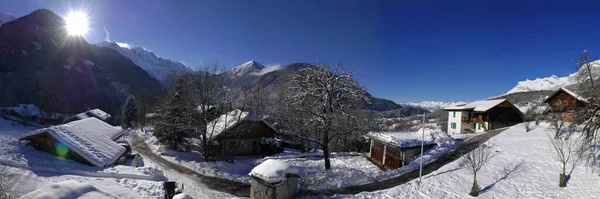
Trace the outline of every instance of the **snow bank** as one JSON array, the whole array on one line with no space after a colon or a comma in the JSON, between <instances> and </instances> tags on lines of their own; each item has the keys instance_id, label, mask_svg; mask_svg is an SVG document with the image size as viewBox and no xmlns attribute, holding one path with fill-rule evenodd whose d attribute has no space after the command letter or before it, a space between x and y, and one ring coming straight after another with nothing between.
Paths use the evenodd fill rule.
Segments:
<instances>
[{"instance_id":1,"label":"snow bank","mask_svg":"<svg viewBox=\"0 0 600 199\"><path fill-rule=\"evenodd\" d=\"M184 193L181 193L176 195L171 199L194 199L189 195Z\"/></svg>"},{"instance_id":2,"label":"snow bank","mask_svg":"<svg viewBox=\"0 0 600 199\"><path fill-rule=\"evenodd\" d=\"M59 146L62 144L66 147L64 156L70 150L74 151L95 166L102 167L112 164L119 156L125 152L125 148L114 141L113 140L120 136L125 132L120 129L112 126L96 118L88 118L76 121L66 124L51 127L37 130L27 134L20 139L25 139L38 134L47 133L59 142L57 149L60 156Z\"/></svg>"},{"instance_id":3,"label":"snow bank","mask_svg":"<svg viewBox=\"0 0 600 199\"><path fill-rule=\"evenodd\" d=\"M299 170L295 167L291 166L287 163L285 161L268 159L253 169L252 170L249 175L259 178L269 183L276 183L280 182L284 180L287 174L297 174Z\"/></svg>"},{"instance_id":4,"label":"snow bank","mask_svg":"<svg viewBox=\"0 0 600 199\"><path fill-rule=\"evenodd\" d=\"M32 192L26 194L24 198L31 199L53 199L76 198L87 198L92 199L113 198L117 198L117 197L108 193L98 189L90 184L84 183L80 183L74 180L66 181L50 184Z\"/></svg>"}]
</instances>

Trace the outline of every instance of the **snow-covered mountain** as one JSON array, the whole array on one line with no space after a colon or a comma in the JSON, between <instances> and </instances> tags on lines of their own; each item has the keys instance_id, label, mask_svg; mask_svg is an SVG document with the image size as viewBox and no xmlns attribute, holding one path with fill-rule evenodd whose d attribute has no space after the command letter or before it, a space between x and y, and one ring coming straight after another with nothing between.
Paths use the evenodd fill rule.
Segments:
<instances>
[{"instance_id":1,"label":"snow-covered mountain","mask_svg":"<svg viewBox=\"0 0 600 199\"><path fill-rule=\"evenodd\" d=\"M415 103L411 102L402 104L410 106L423 108L427 110L432 112L438 110L442 109L446 107L455 106L463 104L467 104L466 103L461 101L457 102L446 102L428 101L423 101L421 102Z\"/></svg>"},{"instance_id":2,"label":"snow-covered mountain","mask_svg":"<svg viewBox=\"0 0 600 199\"><path fill-rule=\"evenodd\" d=\"M193 71L191 69L180 62L162 58L157 56L152 52L140 47L126 48L118 45L117 43L104 41L97 44L97 46L106 47L114 49L121 54L131 59L134 63L140 67L152 76L162 82L163 82L170 76L189 72Z\"/></svg>"},{"instance_id":3,"label":"snow-covered mountain","mask_svg":"<svg viewBox=\"0 0 600 199\"><path fill-rule=\"evenodd\" d=\"M16 19L16 17L6 14L2 13L0 13L0 26L5 23L6 23L10 21L12 21Z\"/></svg>"},{"instance_id":4,"label":"snow-covered mountain","mask_svg":"<svg viewBox=\"0 0 600 199\"><path fill-rule=\"evenodd\" d=\"M517 85L506 93L507 94L522 92L536 91L547 90L555 90L561 87L565 87L577 83L577 78L579 71L576 72L565 77L557 77L555 74L549 77L541 78L537 78L534 80L527 80L518 82ZM600 70L600 59L591 63L594 72L599 72L596 70Z\"/></svg>"},{"instance_id":5,"label":"snow-covered mountain","mask_svg":"<svg viewBox=\"0 0 600 199\"><path fill-rule=\"evenodd\" d=\"M253 73L258 73L263 69L266 67L253 60L245 62L241 65L234 67L229 71L228 72L231 78L232 77L239 77L247 75Z\"/></svg>"}]
</instances>

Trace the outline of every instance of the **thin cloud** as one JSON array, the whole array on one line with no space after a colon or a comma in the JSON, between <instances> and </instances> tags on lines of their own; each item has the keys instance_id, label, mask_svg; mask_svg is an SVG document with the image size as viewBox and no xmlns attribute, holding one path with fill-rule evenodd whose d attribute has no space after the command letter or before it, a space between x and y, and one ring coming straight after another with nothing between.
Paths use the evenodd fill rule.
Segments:
<instances>
[{"instance_id":1,"label":"thin cloud","mask_svg":"<svg viewBox=\"0 0 600 199\"><path fill-rule=\"evenodd\" d=\"M250 75L261 76L268 73L282 69L282 66L279 64L275 64L267 66L258 72L250 73Z\"/></svg>"},{"instance_id":2,"label":"thin cloud","mask_svg":"<svg viewBox=\"0 0 600 199\"><path fill-rule=\"evenodd\" d=\"M105 36L105 41L110 42L110 33L106 27L105 25L104 27L104 31L106 35Z\"/></svg>"},{"instance_id":3,"label":"thin cloud","mask_svg":"<svg viewBox=\"0 0 600 199\"><path fill-rule=\"evenodd\" d=\"M132 48L130 44L125 42L115 42L116 44L123 48L131 49Z\"/></svg>"},{"instance_id":4,"label":"thin cloud","mask_svg":"<svg viewBox=\"0 0 600 199\"><path fill-rule=\"evenodd\" d=\"M104 27L105 37L105 41L108 42L113 42L120 46L120 47L130 49L132 48L132 45L126 42L121 42L111 41L110 37L110 33L108 29L107 29L105 25Z\"/></svg>"}]
</instances>

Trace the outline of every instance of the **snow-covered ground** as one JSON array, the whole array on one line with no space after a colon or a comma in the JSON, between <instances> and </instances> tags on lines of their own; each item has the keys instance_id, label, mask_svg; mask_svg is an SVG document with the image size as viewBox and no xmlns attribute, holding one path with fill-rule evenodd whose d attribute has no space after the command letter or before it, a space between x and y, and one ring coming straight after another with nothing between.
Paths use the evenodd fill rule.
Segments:
<instances>
[{"instance_id":1,"label":"snow-covered ground","mask_svg":"<svg viewBox=\"0 0 600 199\"><path fill-rule=\"evenodd\" d=\"M597 187L600 177L598 173L592 173L592 168L581 163L575 166L574 170L569 169L570 179L566 188L559 188L558 184L560 169L559 163L553 159L553 150L550 143L548 124L543 123L526 133L522 124L517 125L510 128L489 140L486 145L492 148L495 156L477 175L478 182L482 190L481 195L477 198L598 198L600 191ZM417 179L405 184L389 189L373 192L365 192L355 195L336 195L332 198L473 198L468 195L472 184L473 177L469 170L463 167L464 158L461 158L424 177L420 186Z\"/></svg>"},{"instance_id":2,"label":"snow-covered ground","mask_svg":"<svg viewBox=\"0 0 600 199\"><path fill-rule=\"evenodd\" d=\"M36 150L29 146L25 145L17 140L19 137L37 129L36 127L27 127L15 122L0 119L0 167L6 166L7 171L11 173L11 183L15 192L19 195L23 195L27 199L35 194L27 194L51 183L58 183L55 187L59 188L64 185L59 183L68 180L74 180L80 184L82 189L64 190L66 194L75 194L75 196L82 196L98 198L162 198L163 194L162 183L166 178L161 170L147 163L145 167L133 167L120 165L103 168L84 165L77 162L57 157L41 151ZM46 187L46 190L52 190L52 187ZM100 193L108 193L111 195L104 195ZM60 195L53 195L58 199Z\"/></svg>"},{"instance_id":3,"label":"snow-covered ground","mask_svg":"<svg viewBox=\"0 0 600 199\"><path fill-rule=\"evenodd\" d=\"M401 168L393 170L384 171L366 159L366 154L352 153L331 153L331 161L332 169L327 172L324 168L324 161L321 152L307 153L300 153L299 151L287 149L282 153L277 154L263 158L256 156L240 156L236 158L235 163L221 162L204 162L202 156L196 152L179 152L167 150L153 137L146 135L147 142L150 147L156 153L168 160L180 164L209 176L224 178L244 183L250 183L250 176L248 175L254 167L266 160L271 159L283 160L292 166L299 168L298 174L301 178L299 184L301 189L319 190L333 188L341 188L368 183L394 177L414 170L418 168L420 159L418 158ZM434 161L459 146L461 142L453 140L445 134L436 136L435 142L437 145L424 154L424 163L429 163ZM139 133L141 136L145 133Z\"/></svg>"}]
</instances>

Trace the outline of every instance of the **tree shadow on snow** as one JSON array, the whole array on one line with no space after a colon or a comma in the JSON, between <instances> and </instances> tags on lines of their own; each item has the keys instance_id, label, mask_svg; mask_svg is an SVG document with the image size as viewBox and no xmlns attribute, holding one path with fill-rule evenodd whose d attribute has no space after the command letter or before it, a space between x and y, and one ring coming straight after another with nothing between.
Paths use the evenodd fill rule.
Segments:
<instances>
[{"instance_id":1,"label":"tree shadow on snow","mask_svg":"<svg viewBox=\"0 0 600 199\"><path fill-rule=\"evenodd\" d=\"M481 190L481 193L484 193L490 190L491 189L499 182L506 179L512 174L519 170L519 169L522 165L524 162L524 160L523 159L520 163L515 165L511 167L510 165L505 167L502 171L502 177L497 180L491 184L485 187Z\"/></svg>"},{"instance_id":2,"label":"tree shadow on snow","mask_svg":"<svg viewBox=\"0 0 600 199\"><path fill-rule=\"evenodd\" d=\"M458 167L453 169L447 170L442 172L436 173L432 175L430 175L424 178L427 179L431 177L433 177L447 173L453 172L459 170L463 169L465 167L461 165L461 166Z\"/></svg>"}]
</instances>

